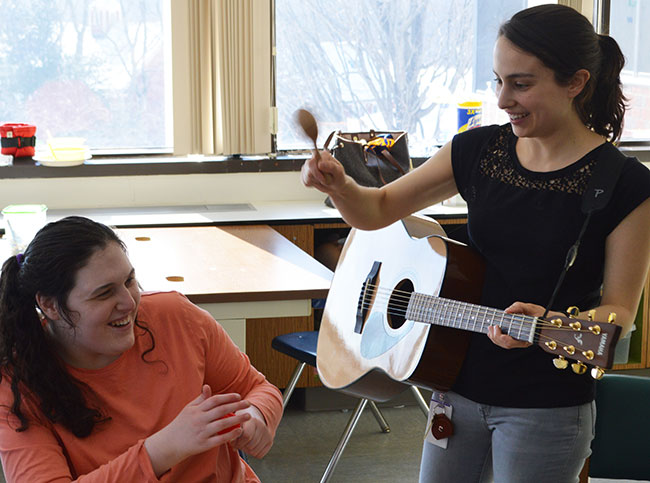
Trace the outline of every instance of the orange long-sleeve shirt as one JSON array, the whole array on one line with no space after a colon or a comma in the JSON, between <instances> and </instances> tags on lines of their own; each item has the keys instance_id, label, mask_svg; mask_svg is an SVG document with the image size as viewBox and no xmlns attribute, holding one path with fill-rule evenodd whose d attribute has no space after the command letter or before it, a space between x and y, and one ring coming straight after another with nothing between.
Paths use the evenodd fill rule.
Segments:
<instances>
[{"instance_id":1,"label":"orange long-sleeve shirt","mask_svg":"<svg viewBox=\"0 0 650 483\"><path fill-rule=\"evenodd\" d=\"M151 345L149 337L136 327L136 340L134 346L113 363L99 370L85 370L68 367L71 374L93 390L104 413L110 417L110 421L97 425L89 437L78 438L58 424L50 424L34 405L23 402L24 411L30 420L29 430L16 433L17 419L7 411L13 399L7 378L3 377L0 387L0 453L7 482L68 482L72 480L88 482L255 482L259 480L250 468L229 445L222 445L204 453L189 457L171 469L158 480L153 472L148 454L143 444L145 439L171 422L184 406L199 395L204 383L211 386L213 394L237 392L262 412L271 431L275 433L282 414L281 393L251 366L246 355L240 352L220 325L206 312L194 305L177 292L143 294L137 318L153 331L156 348L142 360L141 354Z\"/></svg>"}]
</instances>

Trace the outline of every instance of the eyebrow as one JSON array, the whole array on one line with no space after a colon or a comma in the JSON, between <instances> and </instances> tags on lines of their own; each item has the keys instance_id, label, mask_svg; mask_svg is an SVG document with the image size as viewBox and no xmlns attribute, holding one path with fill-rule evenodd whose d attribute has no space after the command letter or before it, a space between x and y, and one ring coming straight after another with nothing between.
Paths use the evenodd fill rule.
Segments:
<instances>
[{"instance_id":1,"label":"eyebrow","mask_svg":"<svg viewBox=\"0 0 650 483\"><path fill-rule=\"evenodd\" d=\"M111 282L106 284L105 284L98 287L92 291L89 295L91 298L99 294L106 289L114 285L115 284ZM135 273L135 269L133 267L129 273L128 279L129 278L134 277Z\"/></svg>"},{"instance_id":2,"label":"eyebrow","mask_svg":"<svg viewBox=\"0 0 650 483\"><path fill-rule=\"evenodd\" d=\"M521 78L531 78L535 77L535 75L531 73L513 73L506 76L505 77L506 79ZM497 73L493 71L493 72L497 77L498 75Z\"/></svg>"}]
</instances>

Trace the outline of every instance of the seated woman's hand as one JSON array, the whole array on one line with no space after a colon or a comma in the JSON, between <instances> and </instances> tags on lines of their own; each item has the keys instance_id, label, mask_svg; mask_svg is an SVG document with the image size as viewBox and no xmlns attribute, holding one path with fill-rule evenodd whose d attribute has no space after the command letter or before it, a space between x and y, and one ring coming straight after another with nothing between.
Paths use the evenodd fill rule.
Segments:
<instances>
[{"instance_id":1,"label":"seated woman's hand","mask_svg":"<svg viewBox=\"0 0 650 483\"><path fill-rule=\"evenodd\" d=\"M250 414L251 418L242 424L242 432L240 436L229 443L233 448L241 450L247 454L257 458L262 458L270 449L273 443L273 438L269 430L262 414L256 407L251 405L250 407L239 411L238 414L245 413Z\"/></svg>"},{"instance_id":2,"label":"seated woman's hand","mask_svg":"<svg viewBox=\"0 0 650 483\"><path fill-rule=\"evenodd\" d=\"M206 451L216 446L230 442L241 436L244 430L241 426L252 417L248 412L242 411L249 407L250 403L241 399L240 394L220 394L212 396L210 387L205 384L200 395L185 406L171 423L145 440L145 447L148 452L155 472L158 477L173 466L189 456ZM234 427L235 429L224 431Z\"/></svg>"}]
</instances>

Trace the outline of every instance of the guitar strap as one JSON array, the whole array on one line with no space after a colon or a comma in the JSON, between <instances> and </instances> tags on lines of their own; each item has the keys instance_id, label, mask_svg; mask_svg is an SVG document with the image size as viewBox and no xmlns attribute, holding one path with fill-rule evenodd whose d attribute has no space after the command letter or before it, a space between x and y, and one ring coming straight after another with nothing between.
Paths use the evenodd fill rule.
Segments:
<instances>
[{"instance_id":1,"label":"guitar strap","mask_svg":"<svg viewBox=\"0 0 650 483\"><path fill-rule=\"evenodd\" d=\"M586 216L578 237L576 241L568 251L563 270L557 282L550 300L547 305L542 318L546 317L556 298L566 274L573 264L577 256L580 244L593 213L606 207L611 198L625 161L627 157L608 141L605 146L597 151L594 170L582 198L581 210Z\"/></svg>"}]
</instances>

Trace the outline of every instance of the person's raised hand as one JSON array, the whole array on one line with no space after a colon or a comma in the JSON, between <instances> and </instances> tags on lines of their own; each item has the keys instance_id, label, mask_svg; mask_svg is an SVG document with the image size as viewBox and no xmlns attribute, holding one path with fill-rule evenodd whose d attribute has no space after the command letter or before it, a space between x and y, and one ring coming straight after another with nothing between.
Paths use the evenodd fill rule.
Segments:
<instances>
[{"instance_id":1,"label":"person's raised hand","mask_svg":"<svg viewBox=\"0 0 650 483\"><path fill-rule=\"evenodd\" d=\"M304 185L308 187L313 187L327 194L333 194L340 190L345 184L345 171L340 162L333 157L329 151L320 151L319 156L314 156L306 161L303 165L301 171L301 179Z\"/></svg>"}]
</instances>

